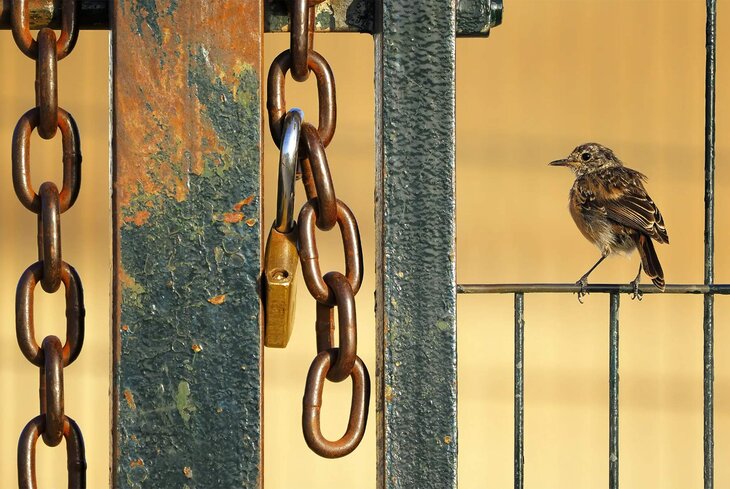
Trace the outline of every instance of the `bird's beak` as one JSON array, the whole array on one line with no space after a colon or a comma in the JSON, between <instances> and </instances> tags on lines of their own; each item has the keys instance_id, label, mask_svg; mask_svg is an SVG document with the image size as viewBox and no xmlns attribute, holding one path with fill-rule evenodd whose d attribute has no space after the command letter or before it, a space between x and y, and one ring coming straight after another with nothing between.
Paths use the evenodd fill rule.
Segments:
<instances>
[{"instance_id":1,"label":"bird's beak","mask_svg":"<svg viewBox=\"0 0 730 489\"><path fill-rule=\"evenodd\" d=\"M570 166L571 162L569 159L559 159L561 160L556 160L549 163L549 166Z\"/></svg>"}]
</instances>

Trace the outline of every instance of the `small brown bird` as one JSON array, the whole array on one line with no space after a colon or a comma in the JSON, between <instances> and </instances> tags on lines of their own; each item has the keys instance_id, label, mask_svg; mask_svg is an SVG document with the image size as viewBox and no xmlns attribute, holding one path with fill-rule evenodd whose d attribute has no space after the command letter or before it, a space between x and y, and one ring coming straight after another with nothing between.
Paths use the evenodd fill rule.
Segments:
<instances>
[{"instance_id":1,"label":"small brown bird","mask_svg":"<svg viewBox=\"0 0 730 489\"><path fill-rule=\"evenodd\" d=\"M588 275L611 253L628 253L637 248L641 259L637 276L631 283L634 289L634 297L640 297L639 286L642 267L657 288L663 291L665 286L664 274L653 245L652 238L660 243L670 243L661 213L642 185L646 178L642 173L626 167L611 149L596 143L588 143L576 147L567 158L550 162L551 166L567 166L574 172L576 179L570 191L569 210L578 228L585 237L599 248L602 257L575 283L580 286L579 299L584 295Z\"/></svg>"}]
</instances>

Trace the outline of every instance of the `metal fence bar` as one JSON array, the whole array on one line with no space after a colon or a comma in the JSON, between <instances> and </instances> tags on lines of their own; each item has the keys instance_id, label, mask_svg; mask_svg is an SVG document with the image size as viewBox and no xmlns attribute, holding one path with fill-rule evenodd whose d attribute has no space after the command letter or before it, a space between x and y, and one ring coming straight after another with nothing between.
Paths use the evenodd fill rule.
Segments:
<instances>
[{"instance_id":1,"label":"metal fence bar","mask_svg":"<svg viewBox=\"0 0 730 489\"><path fill-rule=\"evenodd\" d=\"M714 364L714 295L708 294L704 296L703 321L703 332L704 336L703 345L703 382L704 428L703 433L704 455L704 489L712 489L714 485Z\"/></svg>"},{"instance_id":2,"label":"metal fence bar","mask_svg":"<svg viewBox=\"0 0 730 489\"><path fill-rule=\"evenodd\" d=\"M317 6L316 23L316 30L326 32L351 32L376 33L376 12L379 0L325 0ZM502 0L455 0L457 12L457 21L456 30L457 36L472 37L488 37L491 28L502 23ZM266 32L284 32L288 30L288 10L286 6L286 0L265 0L264 4L265 12L265 23L264 27Z\"/></svg>"},{"instance_id":3,"label":"metal fence bar","mask_svg":"<svg viewBox=\"0 0 730 489\"><path fill-rule=\"evenodd\" d=\"M114 286L113 290L112 483L114 488L260 488L262 475L261 408L261 336L259 288L261 240L260 217L262 11L259 0L189 0L178 2L153 2L146 0L114 0L112 33Z\"/></svg>"},{"instance_id":4,"label":"metal fence bar","mask_svg":"<svg viewBox=\"0 0 730 489\"><path fill-rule=\"evenodd\" d=\"M515 293L515 317L514 380L514 489L522 489L524 482L524 328L525 324L524 313L524 294L520 292Z\"/></svg>"},{"instance_id":5,"label":"metal fence bar","mask_svg":"<svg viewBox=\"0 0 730 489\"><path fill-rule=\"evenodd\" d=\"M618 489L619 485L619 318L620 296L618 293L610 293L610 328L609 341L610 345L609 354L609 489Z\"/></svg>"},{"instance_id":6,"label":"metal fence bar","mask_svg":"<svg viewBox=\"0 0 730 489\"><path fill-rule=\"evenodd\" d=\"M457 284L457 294L476 294L507 293L511 294L520 292L529 293L577 293L581 287L571 283L566 284L554 283L517 283L513 284ZM639 287L642 294L715 294L726 295L730 294L730 284L672 284L666 286L666 290L662 292L652 285L643 285ZM610 293L633 294L633 287L628 284L589 284L586 289L590 293Z\"/></svg>"},{"instance_id":7,"label":"metal fence bar","mask_svg":"<svg viewBox=\"0 0 730 489\"><path fill-rule=\"evenodd\" d=\"M377 174L376 178L377 282L378 354L377 382L378 488L454 489L457 483L457 411L455 237L455 45L456 19L455 2L439 0L380 0L376 26L376 120Z\"/></svg>"},{"instance_id":8,"label":"metal fence bar","mask_svg":"<svg viewBox=\"0 0 730 489\"><path fill-rule=\"evenodd\" d=\"M352 32L373 33L375 4L377 0L325 0L317 6L315 30L319 32ZM491 28L500 24L502 20L502 0L457 0L457 35L467 37L488 37ZM80 4L79 24L81 29L109 29L111 0L78 0ZM28 0L30 25L33 30L44 27L60 28L61 0ZM287 0L264 0L264 32L288 32L288 15ZM0 29L10 29L10 20L11 0L0 0ZM231 20L231 25L235 25L235 20Z\"/></svg>"},{"instance_id":9,"label":"metal fence bar","mask_svg":"<svg viewBox=\"0 0 730 489\"><path fill-rule=\"evenodd\" d=\"M714 206L715 154L715 89L716 55L716 0L707 0L706 39L705 108L705 200L704 267L704 283L710 287L714 281ZM711 293L704 296L703 320L703 368L704 386L703 393L704 415L704 488L710 489L714 488L714 335L714 297Z\"/></svg>"}]
</instances>

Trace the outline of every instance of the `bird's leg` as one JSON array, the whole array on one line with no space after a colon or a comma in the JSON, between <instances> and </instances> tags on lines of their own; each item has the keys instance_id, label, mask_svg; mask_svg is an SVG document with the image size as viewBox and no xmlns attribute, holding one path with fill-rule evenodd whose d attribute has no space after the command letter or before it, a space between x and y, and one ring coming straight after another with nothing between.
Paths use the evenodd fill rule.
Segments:
<instances>
[{"instance_id":1,"label":"bird's leg","mask_svg":"<svg viewBox=\"0 0 730 489\"><path fill-rule=\"evenodd\" d=\"M586 288L588 284L587 279L591 272L608 256L608 252L604 252L599 260L575 283L581 287L578 293L578 298L579 302L583 303L581 298L587 294Z\"/></svg>"},{"instance_id":2,"label":"bird's leg","mask_svg":"<svg viewBox=\"0 0 730 489\"><path fill-rule=\"evenodd\" d=\"M640 278L642 270L642 263L640 263L638 272L635 278L630 284L633 288L633 292L631 297L633 301L633 299L637 299L641 301L643 296L640 290L639 291Z\"/></svg>"}]
</instances>

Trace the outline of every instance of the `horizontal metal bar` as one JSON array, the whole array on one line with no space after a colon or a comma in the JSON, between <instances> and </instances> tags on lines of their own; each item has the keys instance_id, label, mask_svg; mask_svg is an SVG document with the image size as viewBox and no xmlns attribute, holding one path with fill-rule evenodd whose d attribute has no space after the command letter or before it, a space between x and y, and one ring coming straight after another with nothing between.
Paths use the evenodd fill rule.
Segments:
<instances>
[{"instance_id":1,"label":"horizontal metal bar","mask_svg":"<svg viewBox=\"0 0 730 489\"><path fill-rule=\"evenodd\" d=\"M60 28L61 8L61 0L28 0L29 6L29 17L31 29L39 29L43 27ZM82 29L89 30L109 30L109 16L110 0L80 0L80 7L79 24ZM10 29L11 9L12 0L0 0L0 29Z\"/></svg>"},{"instance_id":2,"label":"horizontal metal bar","mask_svg":"<svg viewBox=\"0 0 730 489\"><path fill-rule=\"evenodd\" d=\"M457 294L471 294L516 293L522 292L527 293L576 293L580 290L580 286L570 283L566 284L560 283L516 283L512 284L457 284ZM639 289L642 294L715 294L726 295L730 294L730 284L715 284L711 285L695 284L674 284L667 285L664 293L652 285L642 285ZM590 284L584 289L589 293L623 293L630 294L634 292L633 287L628 284Z\"/></svg>"},{"instance_id":3,"label":"horizontal metal bar","mask_svg":"<svg viewBox=\"0 0 730 489\"><path fill-rule=\"evenodd\" d=\"M315 30L321 32L350 32L373 33L374 0L326 0L317 6L316 25ZM502 23L502 0L457 0L457 36L462 37L488 37L491 28ZM60 28L61 0L29 0L30 23L32 30L44 27ZM110 29L109 8L110 0L81 0L80 22L81 29L92 30ZM265 11L264 24L265 32L288 32L288 11L285 0L264 0ZM0 29L10 29L11 4L13 0L0 0Z\"/></svg>"},{"instance_id":4,"label":"horizontal metal bar","mask_svg":"<svg viewBox=\"0 0 730 489\"><path fill-rule=\"evenodd\" d=\"M316 23L315 31L332 32L349 32L374 33L374 0L326 0L317 6ZM502 21L503 0L457 0L457 24L456 29L457 37L488 37L491 28L500 25ZM284 0L265 0L265 32L288 32L288 11Z\"/></svg>"}]
</instances>

